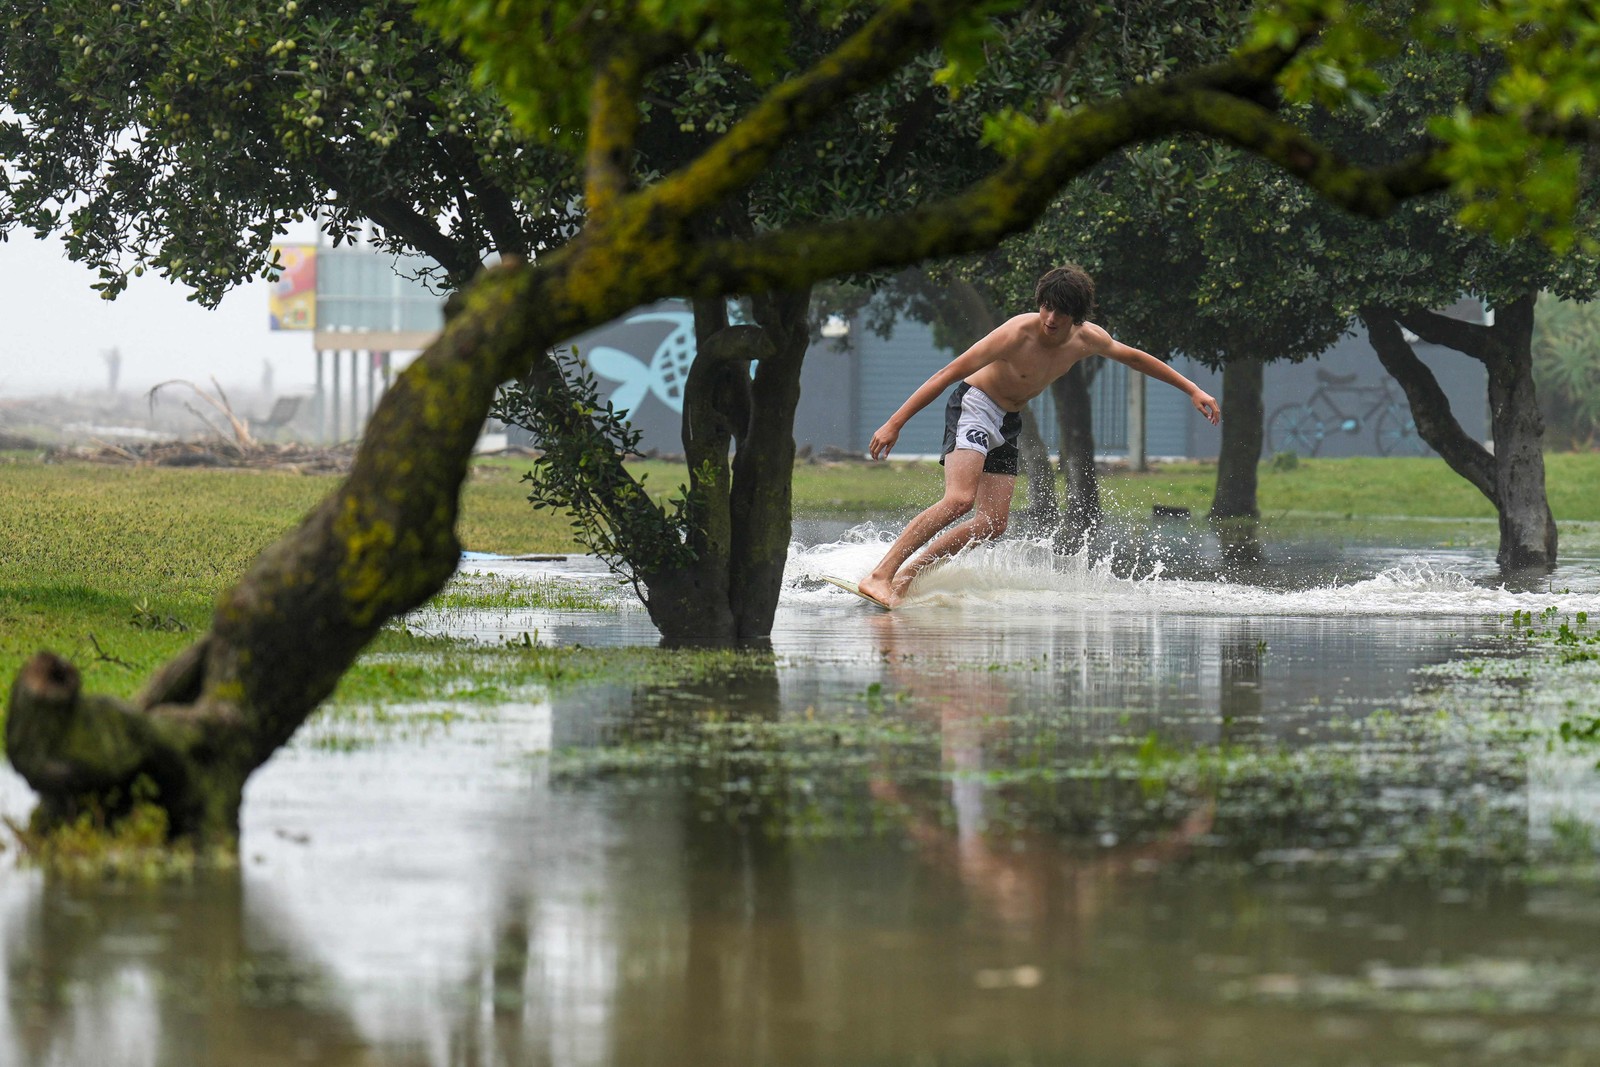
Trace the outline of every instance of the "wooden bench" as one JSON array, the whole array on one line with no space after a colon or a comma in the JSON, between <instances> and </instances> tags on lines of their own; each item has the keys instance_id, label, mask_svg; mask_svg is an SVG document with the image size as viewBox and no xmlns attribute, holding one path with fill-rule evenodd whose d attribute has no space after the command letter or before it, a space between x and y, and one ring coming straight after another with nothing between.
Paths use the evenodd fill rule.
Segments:
<instances>
[{"instance_id":1,"label":"wooden bench","mask_svg":"<svg viewBox=\"0 0 1600 1067\"><path fill-rule=\"evenodd\" d=\"M290 423L298 413L304 397L299 395L285 395L277 398L270 412L264 419L251 419L251 429L254 433L270 435Z\"/></svg>"}]
</instances>

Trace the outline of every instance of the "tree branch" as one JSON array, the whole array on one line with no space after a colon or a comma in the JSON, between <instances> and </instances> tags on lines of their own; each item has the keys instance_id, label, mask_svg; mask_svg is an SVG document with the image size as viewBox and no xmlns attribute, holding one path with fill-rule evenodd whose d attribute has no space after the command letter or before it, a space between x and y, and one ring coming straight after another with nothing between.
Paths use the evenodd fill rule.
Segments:
<instances>
[{"instance_id":1,"label":"tree branch","mask_svg":"<svg viewBox=\"0 0 1600 1067\"><path fill-rule=\"evenodd\" d=\"M910 151L922 138L935 112L937 98L933 85L926 85L900 109L894 115L895 135L878 162L873 179L874 185L885 186L897 171Z\"/></svg>"},{"instance_id":2,"label":"tree branch","mask_svg":"<svg viewBox=\"0 0 1600 1067\"><path fill-rule=\"evenodd\" d=\"M388 232L398 234L415 249L439 263L455 286L460 286L476 274L482 265L476 254L463 250L460 244L441 231L437 224L394 195L375 194L355 196L346 175L329 153L323 152L313 159L312 168L318 178L340 196L360 205L368 219Z\"/></svg>"},{"instance_id":3,"label":"tree branch","mask_svg":"<svg viewBox=\"0 0 1600 1067\"><path fill-rule=\"evenodd\" d=\"M842 221L771 233L750 240L707 243L690 252L685 274L695 294L759 288L795 288L837 274L907 265L923 259L980 250L1031 225L1065 184L1123 146L1183 132L1203 133L1233 142L1280 165L1331 201L1355 213L1383 218L1405 199L1446 186L1433 153L1424 153L1404 163L1370 170L1351 164L1258 104L1193 84L1225 81L1243 87L1245 71L1268 72L1280 57L1244 56L1233 68L1201 72L1194 78L1128 92L1120 98L1049 120L1019 154L991 175L953 197L886 218Z\"/></svg>"},{"instance_id":4,"label":"tree branch","mask_svg":"<svg viewBox=\"0 0 1600 1067\"><path fill-rule=\"evenodd\" d=\"M1487 362L1493 342L1492 329L1485 325L1465 322L1434 311L1422 309L1408 309L1391 313L1396 320L1423 341L1449 348L1482 362Z\"/></svg>"},{"instance_id":5,"label":"tree branch","mask_svg":"<svg viewBox=\"0 0 1600 1067\"><path fill-rule=\"evenodd\" d=\"M1403 200L1449 188L1438 147L1429 147L1398 163L1369 169L1350 163L1290 123L1281 120L1261 105L1224 92L1200 90L1181 94L1173 106L1178 127L1187 132L1207 134L1256 154L1303 181L1322 197L1352 213L1375 219L1387 218Z\"/></svg>"},{"instance_id":6,"label":"tree branch","mask_svg":"<svg viewBox=\"0 0 1600 1067\"><path fill-rule=\"evenodd\" d=\"M723 199L753 182L782 148L844 101L887 77L921 51L935 44L967 5L967 0L892 0L856 32L806 72L778 86L700 156L642 195L646 212L658 206L669 217L683 218L705 204Z\"/></svg>"},{"instance_id":7,"label":"tree branch","mask_svg":"<svg viewBox=\"0 0 1600 1067\"><path fill-rule=\"evenodd\" d=\"M1483 446L1466 434L1452 414L1448 398L1431 371L1418 357L1402 335L1396 311L1381 307L1363 307L1359 313L1380 361L1405 391L1419 436L1492 503L1498 500L1494 458Z\"/></svg>"},{"instance_id":8,"label":"tree branch","mask_svg":"<svg viewBox=\"0 0 1600 1067\"><path fill-rule=\"evenodd\" d=\"M514 202L504 189L485 172L476 152L471 145L464 144L451 154L459 161L467 184L472 190L483 214L486 228L497 252L503 255L527 256L531 250Z\"/></svg>"},{"instance_id":9,"label":"tree branch","mask_svg":"<svg viewBox=\"0 0 1600 1067\"><path fill-rule=\"evenodd\" d=\"M586 140L584 200L587 216L595 225L602 225L614 215L619 202L626 194L631 184L631 165L639 124L638 98L644 70L639 54L629 48L619 48L597 57L589 97L589 119Z\"/></svg>"}]
</instances>

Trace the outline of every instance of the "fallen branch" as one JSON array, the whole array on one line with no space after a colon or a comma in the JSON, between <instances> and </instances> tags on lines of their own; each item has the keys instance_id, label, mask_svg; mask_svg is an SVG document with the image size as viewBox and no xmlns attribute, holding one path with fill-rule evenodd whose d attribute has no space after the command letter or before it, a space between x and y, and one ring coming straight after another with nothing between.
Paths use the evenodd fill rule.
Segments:
<instances>
[{"instance_id":1,"label":"fallen branch","mask_svg":"<svg viewBox=\"0 0 1600 1067\"><path fill-rule=\"evenodd\" d=\"M214 397L191 381L183 379L172 379L157 384L150 389L147 396L153 413L156 394L168 385L186 385L200 398L224 416L232 427L235 442L240 451L248 453L255 448L255 442L249 431L248 424L235 415L220 384L214 377L210 380L217 393ZM186 403L185 408L190 411L221 439L226 436L201 412Z\"/></svg>"}]
</instances>

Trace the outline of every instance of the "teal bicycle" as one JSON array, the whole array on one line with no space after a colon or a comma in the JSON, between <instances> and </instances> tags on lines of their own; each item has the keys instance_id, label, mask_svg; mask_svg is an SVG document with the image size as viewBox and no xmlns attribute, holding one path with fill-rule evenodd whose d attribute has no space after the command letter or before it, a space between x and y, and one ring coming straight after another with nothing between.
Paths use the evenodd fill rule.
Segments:
<instances>
[{"instance_id":1,"label":"teal bicycle","mask_svg":"<svg viewBox=\"0 0 1600 1067\"><path fill-rule=\"evenodd\" d=\"M1334 434L1359 435L1370 427L1379 455L1425 455L1430 449L1419 436L1406 399L1395 390L1392 378L1385 375L1378 385L1356 385L1357 373L1337 375L1319 368L1316 372L1318 387L1305 401L1283 405L1273 411L1266 423L1266 437L1271 454L1290 452L1307 457L1315 457L1325 441Z\"/></svg>"}]
</instances>

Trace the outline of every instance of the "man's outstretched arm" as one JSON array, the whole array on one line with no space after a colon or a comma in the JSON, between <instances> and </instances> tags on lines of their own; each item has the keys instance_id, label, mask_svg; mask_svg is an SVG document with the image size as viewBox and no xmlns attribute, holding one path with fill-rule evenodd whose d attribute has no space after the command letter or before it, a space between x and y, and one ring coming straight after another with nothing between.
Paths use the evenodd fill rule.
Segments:
<instances>
[{"instance_id":1,"label":"man's outstretched arm","mask_svg":"<svg viewBox=\"0 0 1600 1067\"><path fill-rule=\"evenodd\" d=\"M1117 341L1105 335L1105 346L1099 350L1101 354L1149 377L1175 387L1189 396L1194 407L1213 424L1220 423L1221 409L1217 400L1168 364L1143 351Z\"/></svg>"}]
</instances>

